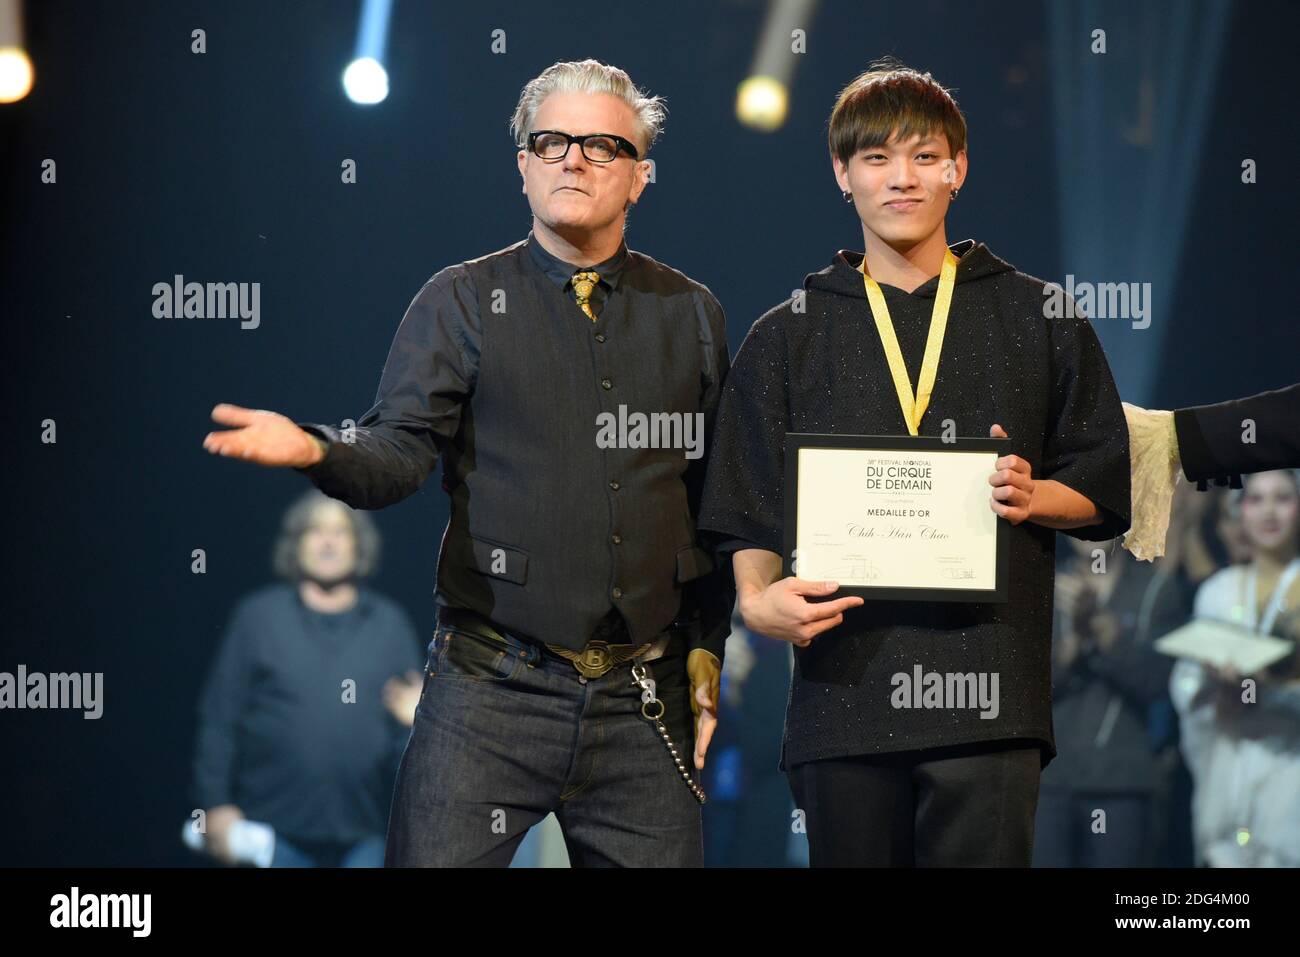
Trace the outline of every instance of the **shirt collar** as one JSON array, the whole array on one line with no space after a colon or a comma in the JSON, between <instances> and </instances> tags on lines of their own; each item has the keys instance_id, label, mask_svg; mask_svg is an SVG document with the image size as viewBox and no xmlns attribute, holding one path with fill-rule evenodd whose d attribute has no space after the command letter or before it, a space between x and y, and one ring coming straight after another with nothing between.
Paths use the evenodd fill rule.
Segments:
<instances>
[{"instance_id":1,"label":"shirt collar","mask_svg":"<svg viewBox=\"0 0 1300 957\"><path fill-rule=\"evenodd\" d=\"M838 253L838 257L856 271L865 275L865 252L841 249ZM960 260L978 244L972 239L966 239L950 245L949 250Z\"/></svg>"},{"instance_id":2,"label":"shirt collar","mask_svg":"<svg viewBox=\"0 0 1300 957\"><path fill-rule=\"evenodd\" d=\"M588 266L577 266L566 262L553 255L542 246L530 231L526 240L534 262L550 280L563 289L569 284L574 273L581 270L595 271L599 274L601 284L611 289L617 288L628 259L628 250L626 242L622 242L614 255L601 263Z\"/></svg>"},{"instance_id":3,"label":"shirt collar","mask_svg":"<svg viewBox=\"0 0 1300 957\"><path fill-rule=\"evenodd\" d=\"M374 606L374 600L368 588L358 582L354 582L357 589L357 600L353 605L341 612L336 613L320 612L307 606L303 599L296 583L289 583L293 596L299 608L307 612L326 617L330 617L334 615L355 614L359 616L369 616Z\"/></svg>"}]
</instances>

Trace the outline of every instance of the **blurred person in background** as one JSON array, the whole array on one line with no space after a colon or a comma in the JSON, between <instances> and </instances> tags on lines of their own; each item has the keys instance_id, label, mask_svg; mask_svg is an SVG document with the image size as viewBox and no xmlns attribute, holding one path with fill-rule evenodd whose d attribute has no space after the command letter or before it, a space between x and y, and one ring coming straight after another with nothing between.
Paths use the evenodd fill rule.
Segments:
<instances>
[{"instance_id":1,"label":"blurred person in background","mask_svg":"<svg viewBox=\"0 0 1300 957\"><path fill-rule=\"evenodd\" d=\"M1187 596L1189 616L1197 587L1213 574L1232 563L1249 560L1249 551L1241 532L1239 519L1228 505L1229 495L1223 487L1199 493L1195 485L1181 481L1174 492L1166 555L1156 564L1173 578L1177 589ZM1153 704L1150 713L1150 731L1157 781L1166 787L1155 794L1152 842L1157 849L1156 864L1169 867L1191 867L1194 861L1191 825L1192 780L1179 748L1178 712L1167 694Z\"/></svg>"},{"instance_id":2,"label":"blurred person in background","mask_svg":"<svg viewBox=\"0 0 1300 957\"><path fill-rule=\"evenodd\" d=\"M1170 562L1142 562L1110 543L1092 543L1061 536L1061 568L1055 582L1053 661L1053 717L1059 756L1043 771L1035 832L1034 859L1035 866L1081 867L1131 867L1152 865L1158 852L1157 800L1168 791L1167 772L1154 759L1149 723L1152 706L1165 697L1172 660L1154 650L1153 641L1185 623L1191 613L1192 593ZM1104 831L1097 811L1105 812Z\"/></svg>"},{"instance_id":3,"label":"blurred person in background","mask_svg":"<svg viewBox=\"0 0 1300 957\"><path fill-rule=\"evenodd\" d=\"M1177 566L1178 573L1193 592L1208 578L1229 565L1249 562L1251 551L1241 527L1240 517L1232 503L1232 497L1226 489L1216 487L1204 493L1196 491L1195 485L1182 483L1175 494L1167 560Z\"/></svg>"},{"instance_id":4,"label":"blurred person in background","mask_svg":"<svg viewBox=\"0 0 1300 957\"><path fill-rule=\"evenodd\" d=\"M1243 676L1230 667L1216 668L1187 659L1177 661L1170 679L1171 696L1181 719L1181 747L1194 780L1193 829L1197 864L1212 866L1300 866L1300 668L1294 646L1288 656L1256 674ZM1197 591L1194 615L1295 642L1300 638L1300 479L1293 470L1258 473L1247 478L1236 500L1243 534L1253 553L1249 562L1224 568L1208 578Z\"/></svg>"},{"instance_id":5,"label":"blurred person in background","mask_svg":"<svg viewBox=\"0 0 1300 957\"><path fill-rule=\"evenodd\" d=\"M274 836L270 867L381 867L387 818L396 771L418 700L423 653L408 617L396 603L361 584L375 570L380 541L372 519L312 489L287 510L274 551L274 570L282 582L255 591L237 604L201 697L194 771L194 798L206 812L206 850L225 864L242 860L231 838L247 820L269 826Z\"/></svg>"}]
</instances>

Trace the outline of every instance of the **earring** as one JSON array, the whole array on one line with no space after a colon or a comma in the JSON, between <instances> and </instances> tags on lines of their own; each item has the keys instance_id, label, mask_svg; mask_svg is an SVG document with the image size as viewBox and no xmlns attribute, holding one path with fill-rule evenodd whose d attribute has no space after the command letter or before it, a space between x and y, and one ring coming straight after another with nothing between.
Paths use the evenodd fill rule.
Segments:
<instances>
[{"instance_id":1,"label":"earring","mask_svg":"<svg viewBox=\"0 0 1300 957\"><path fill-rule=\"evenodd\" d=\"M846 203L852 203L852 195L850 191L844 190L842 193L843 198Z\"/></svg>"},{"instance_id":2,"label":"earring","mask_svg":"<svg viewBox=\"0 0 1300 957\"><path fill-rule=\"evenodd\" d=\"M950 193L950 200L956 200L958 196L959 190L954 188Z\"/></svg>"}]
</instances>

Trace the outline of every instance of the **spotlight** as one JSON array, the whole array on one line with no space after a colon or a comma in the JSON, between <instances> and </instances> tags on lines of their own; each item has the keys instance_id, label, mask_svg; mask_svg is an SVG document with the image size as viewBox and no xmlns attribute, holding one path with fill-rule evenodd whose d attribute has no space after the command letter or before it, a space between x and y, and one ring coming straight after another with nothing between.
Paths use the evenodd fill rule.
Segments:
<instances>
[{"instance_id":1,"label":"spotlight","mask_svg":"<svg viewBox=\"0 0 1300 957\"><path fill-rule=\"evenodd\" d=\"M391 0L363 0L354 59L345 69L342 80L345 91L350 100L357 104L370 105L380 103L387 97L389 90L388 75L383 64L392 6Z\"/></svg>"},{"instance_id":2,"label":"spotlight","mask_svg":"<svg viewBox=\"0 0 1300 957\"><path fill-rule=\"evenodd\" d=\"M737 91L736 112L738 119L745 125L767 132L775 131L784 123L788 108L788 90L783 82L768 76L751 76L740 84Z\"/></svg>"},{"instance_id":3,"label":"spotlight","mask_svg":"<svg viewBox=\"0 0 1300 957\"><path fill-rule=\"evenodd\" d=\"M21 10L18 0L0 0L0 104L14 103L22 99L32 90L34 72L31 61L24 47Z\"/></svg>"},{"instance_id":4,"label":"spotlight","mask_svg":"<svg viewBox=\"0 0 1300 957\"><path fill-rule=\"evenodd\" d=\"M790 90L798 64L806 48L807 39L817 8L817 0L770 0L748 76L738 87L736 101L736 116L742 124L764 132L774 132L783 125L787 116Z\"/></svg>"},{"instance_id":5,"label":"spotlight","mask_svg":"<svg viewBox=\"0 0 1300 957\"><path fill-rule=\"evenodd\" d=\"M382 64L369 56L353 60L344 71L342 81L347 96L355 103L369 105L381 102L387 97L389 90L388 76Z\"/></svg>"}]
</instances>

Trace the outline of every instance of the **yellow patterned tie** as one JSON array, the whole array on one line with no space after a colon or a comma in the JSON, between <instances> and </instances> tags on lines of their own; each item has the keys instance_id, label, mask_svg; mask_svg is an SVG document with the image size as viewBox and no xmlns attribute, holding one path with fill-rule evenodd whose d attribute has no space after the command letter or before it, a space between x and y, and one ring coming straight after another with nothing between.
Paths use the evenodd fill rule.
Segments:
<instances>
[{"instance_id":1,"label":"yellow patterned tie","mask_svg":"<svg viewBox=\"0 0 1300 957\"><path fill-rule=\"evenodd\" d=\"M590 305L590 298L600 277L597 272L587 271L578 271L572 278L572 283L577 304L582 310L593 322L598 320Z\"/></svg>"}]
</instances>

